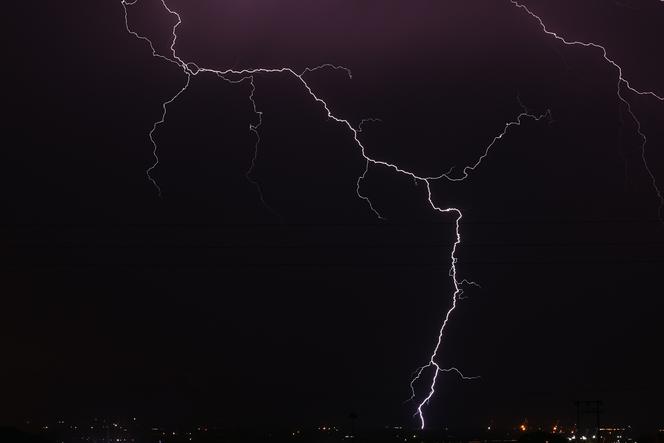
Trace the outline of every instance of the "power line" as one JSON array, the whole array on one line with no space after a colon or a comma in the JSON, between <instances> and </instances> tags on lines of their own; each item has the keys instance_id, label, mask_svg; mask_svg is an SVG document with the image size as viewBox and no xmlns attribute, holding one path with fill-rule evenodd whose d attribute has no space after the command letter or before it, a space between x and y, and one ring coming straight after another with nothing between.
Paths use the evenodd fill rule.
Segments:
<instances>
[{"instance_id":1,"label":"power line","mask_svg":"<svg viewBox=\"0 0 664 443\"><path fill-rule=\"evenodd\" d=\"M27 243L11 243L4 245L7 247L33 249L55 248L60 249L136 249L145 248L166 249L170 248L175 249L280 249L288 250L309 249L430 249L449 247L453 246L454 242L410 243L405 242L397 243L328 243L286 244L262 243L232 244L211 242L207 243L96 243L89 242L83 243L42 243L31 242ZM538 247L557 248L603 246L663 246L664 241L580 241L546 242L476 242L462 243L463 248L474 247L502 248L517 247Z\"/></svg>"},{"instance_id":2,"label":"power line","mask_svg":"<svg viewBox=\"0 0 664 443\"><path fill-rule=\"evenodd\" d=\"M324 228L344 227L371 228L412 227L447 225L455 225L453 221L388 222L360 223L276 223L180 223L153 222L137 223L5 223L0 224L1 229L77 229L100 228L134 228L138 229L157 228L202 229L233 228L254 229L285 228ZM581 225L604 224L646 224L651 225L664 224L661 220L657 219L543 219L520 220L462 220L462 225Z\"/></svg>"},{"instance_id":3,"label":"power line","mask_svg":"<svg viewBox=\"0 0 664 443\"><path fill-rule=\"evenodd\" d=\"M34 268L51 268L55 269L70 268L187 268L201 269L210 268L260 268L267 269L272 268L276 269L281 268L440 268L449 269L449 263L360 263L338 262L289 262L258 263L254 262L196 263L123 263L117 262L95 263L60 263L4 263L1 267L13 269ZM641 265L664 264L664 257L655 259L635 259L610 260L603 259L530 261L524 260L486 261L459 261L458 265L501 266L510 265L537 266L623 265L637 264Z\"/></svg>"}]
</instances>

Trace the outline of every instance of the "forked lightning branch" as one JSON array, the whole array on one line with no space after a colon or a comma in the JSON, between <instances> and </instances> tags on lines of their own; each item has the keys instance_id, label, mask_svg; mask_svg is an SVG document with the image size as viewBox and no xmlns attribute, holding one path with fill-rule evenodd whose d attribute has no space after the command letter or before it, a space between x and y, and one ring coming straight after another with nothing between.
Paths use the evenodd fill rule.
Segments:
<instances>
[{"instance_id":1,"label":"forked lightning branch","mask_svg":"<svg viewBox=\"0 0 664 443\"><path fill-rule=\"evenodd\" d=\"M263 116L254 99L256 88L254 80L256 76L275 75L288 75L297 81L332 124L340 125L347 130L349 139L363 156L364 171L356 180L356 196L366 203L368 209L379 219L384 219L379 208L361 191L362 183L371 168L387 168L398 174L405 175L425 186L427 203L433 211L451 217L454 221L455 240L449 255L450 266L449 275L453 287L450 306L443 319L431 353L424 364L414 372L410 384L412 397L408 400L415 401L414 415L418 418L421 429L426 427L425 408L435 394L440 374L453 373L465 380L479 378L465 376L458 368L443 364L440 353L447 326L459 302L465 300L462 296L465 287L478 285L459 276L457 266L458 261L457 254L462 242L461 227L462 211L455 207L443 207L436 204L431 185L437 181L464 181L487 160L490 151L506 137L512 128L520 126L527 120L538 122L550 120L551 114L550 109L540 113L533 113L523 104L521 112L505 124L501 132L488 141L475 163L460 168L461 174L453 174L454 169L432 176L423 175L400 166L368 155L364 145L360 139L363 123L374 119L364 119L356 127L348 120L335 113L327 102L318 96L308 82L307 77L312 72L325 69L343 70L352 81L352 71L346 67L327 64L311 67L300 71L288 66L249 67L240 69L202 67L192 61L187 61L177 52L178 28L182 22L180 14L169 7L165 0L161 0L162 7L176 19L172 28L168 53L159 53L151 40L130 26L129 14L132 7L141 0L121 0L127 32L147 45L153 56L177 67L183 74L183 84L174 94L163 102L161 117L153 125L148 135L153 148L154 162L145 173L161 197L161 189L152 174L159 162L159 151L155 136L160 126L166 122L169 106L185 93L195 78L201 74L216 75L220 80L231 83L250 83L250 93L247 98L256 116L255 122L248 122L248 129L256 138L253 155L245 176L255 187L262 203L273 212L263 195L259 182L251 176L260 154L260 132ZM660 213L664 199L646 159L646 149L647 139L625 93L648 96L663 102L663 97L653 92L636 90L623 76L622 68L608 56L606 48L597 44L568 40L549 30L539 16L515 0L511 0L511 5L524 11L524 18L536 21L543 32L566 45L578 45L598 50L608 65L617 71L617 98L625 106L630 117L634 120L641 143L642 160L660 202ZM417 387L422 382L426 388L423 393L418 394Z\"/></svg>"}]
</instances>

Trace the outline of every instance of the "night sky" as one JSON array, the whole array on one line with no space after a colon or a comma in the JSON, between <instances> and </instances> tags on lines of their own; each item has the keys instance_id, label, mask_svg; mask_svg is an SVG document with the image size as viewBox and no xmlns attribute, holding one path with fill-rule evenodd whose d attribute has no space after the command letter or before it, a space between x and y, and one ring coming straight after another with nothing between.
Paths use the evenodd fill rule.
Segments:
<instances>
[{"instance_id":1,"label":"night sky","mask_svg":"<svg viewBox=\"0 0 664 443\"><path fill-rule=\"evenodd\" d=\"M0 423L18 423L28 418L138 416L157 422L214 423L225 426L306 425L343 421L355 410L362 426L417 425L414 402L406 403L412 370L427 362L451 299L450 254L454 239L454 216L435 213L427 203L425 185L384 167L371 166L360 189L388 220L380 222L355 190L365 163L347 128L330 120L293 75L255 74L255 102L263 115L258 156L252 177L260 183L269 211L246 176L255 143L249 82L230 84L208 73L196 76L155 133L160 163L151 173L163 191L161 200L145 172L154 162L148 132L161 116L161 104L183 87L186 77L178 67L151 56L148 45L127 33L120 0L63 2L13 2L3 6L8 33L3 66L4 144L1 164L0 289L2 304L0 327ZM552 118L512 128L466 182L431 184L435 204L463 210L458 276L476 281L482 288L469 288L451 317L438 362L483 378L469 382L444 373L426 413L430 427L512 426L527 417L530 422L574 421L574 399L604 399L606 422L649 428L664 426L663 327L664 223L658 220L659 201L643 165L636 125L616 96L617 73L595 48L569 47L541 32L536 21L506 0L354 0L168 0L182 18L176 49L181 58L213 69L291 66L296 70L331 62L352 69L352 81L342 71L322 70L306 76L311 87L337 114L357 126L364 117L382 120L365 124L360 137L369 155L427 176L473 164L493 137L521 112L519 98L534 114L550 110ZM634 87L664 95L664 4L658 1L534 0L526 3L553 30L572 39L602 43ZM623 91L648 138L647 161L664 188L664 102ZM158 0L141 0L129 9L129 24L167 55L174 21ZM418 400L426 394L425 384L417 384Z\"/></svg>"}]
</instances>

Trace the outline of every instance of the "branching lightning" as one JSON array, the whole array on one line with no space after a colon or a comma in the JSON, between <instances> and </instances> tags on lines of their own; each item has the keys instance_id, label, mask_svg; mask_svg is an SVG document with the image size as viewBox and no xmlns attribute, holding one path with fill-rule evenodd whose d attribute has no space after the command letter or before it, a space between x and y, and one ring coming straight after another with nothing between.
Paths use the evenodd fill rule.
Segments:
<instances>
[{"instance_id":1,"label":"branching lightning","mask_svg":"<svg viewBox=\"0 0 664 443\"><path fill-rule=\"evenodd\" d=\"M504 137L512 126L520 126L526 118L539 121L545 118L551 120L551 114L550 109L539 115L532 115L525 105L521 104L522 108L522 112L517 117L514 121L511 121L506 124L502 132L495 136L491 142L486 147L483 153L474 164L464 167L461 172L461 175L457 177L452 176L451 171L443 175L448 181L462 181L467 179L471 173L477 169L489 154L494 145Z\"/></svg>"},{"instance_id":2,"label":"branching lightning","mask_svg":"<svg viewBox=\"0 0 664 443\"><path fill-rule=\"evenodd\" d=\"M249 76L250 88L251 86L249 98L253 111L257 118L257 124L249 123L249 130L255 135L256 139L254 146L254 150L249 169L246 171L245 175L248 181L254 185L259 195L260 201L268 210L281 219L278 213L266 202L261 186L252 176L258 156L258 152L261 139L259 129L263 121L262 119L263 113L257 109L257 106L254 98L255 90L256 90L254 78Z\"/></svg>"},{"instance_id":3,"label":"branching lightning","mask_svg":"<svg viewBox=\"0 0 664 443\"><path fill-rule=\"evenodd\" d=\"M131 29L128 17L128 8L139 1L121 0L127 32L149 45L153 56L178 66L184 72L186 79L184 86L162 104L161 119L155 122L149 134L155 160L146 172L150 181L161 196L161 189L151 173L159 163L157 144L154 137L156 131L166 120L168 106L174 102L188 89L192 79L202 73L212 74L227 82L234 83L248 82L250 87L249 100L256 118L255 122L249 124L249 130L256 138L251 162L246 172L246 177L255 187L263 204L274 213L265 200L260 184L252 176L259 154L260 130L264 115L258 108L254 98L256 89L255 78L260 75L287 74L300 83L311 99L323 109L329 119L347 129L354 144L362 155L366 167L356 181L356 194L380 220L385 219L369 198L361 192L361 186L371 167L383 167L413 179L415 183L425 185L428 204L436 213L453 216L455 229L455 240L451 249L449 274L453 287L451 305L446 312L438 333L435 345L427 363L414 372L410 384L412 401L417 397L416 386L431 371L425 398L418 403L415 414L419 419L422 429L426 426L424 408L435 394L439 373L453 373L466 380L471 380L479 377L468 377L455 367L442 367L438 360L446 329L452 315L462 297L464 287L478 285L471 281L459 278L457 266L458 260L457 253L462 241L461 232L462 211L455 207L440 207L434 201L431 184L440 180L457 182L466 180L486 161L492 150L509 132L511 128L523 125L526 120L537 122L551 118L550 109L537 115L521 104L522 111L513 120L506 123L500 133L491 139L475 162L460 169L459 173L453 174L454 168L435 176L422 175L405 169L396 164L377 159L368 154L360 138L365 123L381 121L377 119L363 119L356 127L348 120L334 114L327 103L315 93L305 78L308 74L324 69L343 70L351 80L352 72L346 67L327 64L305 69L299 72L289 67L266 67L220 70L200 67L192 62L186 62L176 53L177 31L182 21L180 15L168 7L165 0L161 0L163 7L177 19L172 28L172 37L169 56L158 53L152 41ZM577 45L600 49L606 61L618 70L618 97L636 123L638 134L642 141L641 149L643 162L660 201L660 213L664 198L646 161L646 137L641 130L641 124L632 110L631 104L622 94L622 86L634 94L652 97L664 102L662 97L653 92L636 90L623 76L621 67L608 57L605 47L592 43L570 41L547 29L542 20L525 6L515 0L510 0L512 4L523 10L538 22L543 32L568 45Z\"/></svg>"},{"instance_id":4,"label":"branching lightning","mask_svg":"<svg viewBox=\"0 0 664 443\"><path fill-rule=\"evenodd\" d=\"M658 215L662 220L662 210L664 207L664 195L658 185L657 181L647 160L646 153L647 138L642 129L640 120L633 111L631 102L623 95L623 87L632 93L641 96L648 96L664 103L664 97L652 91L641 90L634 88L624 76L622 67L608 55L607 49L602 45L596 43L570 40L553 31L549 30L541 18L526 6L516 0L510 0L513 5L523 10L531 17L536 20L542 31L547 35L552 37L568 46L579 46L601 50L600 51L605 62L617 70L617 94L618 100L626 106L627 112L634 122L636 126L636 131L641 141L640 147L641 157L645 170L649 177L653 189L659 200Z\"/></svg>"}]
</instances>

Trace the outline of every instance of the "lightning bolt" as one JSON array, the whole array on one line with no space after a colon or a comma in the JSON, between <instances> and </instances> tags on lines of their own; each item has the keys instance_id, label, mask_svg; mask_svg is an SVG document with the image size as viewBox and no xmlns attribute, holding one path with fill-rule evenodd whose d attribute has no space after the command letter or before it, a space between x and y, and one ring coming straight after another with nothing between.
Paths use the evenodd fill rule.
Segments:
<instances>
[{"instance_id":1,"label":"lightning bolt","mask_svg":"<svg viewBox=\"0 0 664 443\"><path fill-rule=\"evenodd\" d=\"M636 126L636 132L641 141L640 145L641 157L642 163L651 183L651 185L659 201L658 214L660 220L664 221L662 213L664 206L664 196L651 169L647 160L646 147L648 140L642 129L641 123L637 116L633 111L631 102L623 95L623 88L632 93L641 96L648 96L664 103L664 98L653 91L635 89L623 75L623 69L615 60L609 57L607 49L602 45L592 42L586 42L575 40L571 40L549 29L540 17L531 10L525 5L516 0L510 0L515 7L519 8L536 21L543 33L559 41L568 46L578 46L596 49L600 51L605 62L617 71L617 98L625 107L630 117L634 122ZM659 1L664 3L664 0Z\"/></svg>"},{"instance_id":2,"label":"lightning bolt","mask_svg":"<svg viewBox=\"0 0 664 443\"><path fill-rule=\"evenodd\" d=\"M259 147L261 140L259 129L263 122L262 117L263 113L258 110L254 97L256 88L253 76L248 78L251 86L249 98L254 113L257 117L257 123L253 124L249 123L249 130L255 135L256 139L254 146L254 150L249 169L246 171L245 175L248 181L253 184L257 191L261 202L266 208L281 220L281 216L266 202L260 183L253 178L252 175L258 157Z\"/></svg>"},{"instance_id":3,"label":"lightning bolt","mask_svg":"<svg viewBox=\"0 0 664 443\"><path fill-rule=\"evenodd\" d=\"M145 173L161 197L161 189L150 173L159 165L158 146L154 137L157 130L167 120L167 108L187 90L193 78L203 73L212 74L227 82L234 84L248 82L250 87L249 100L256 118L255 122L249 124L249 131L253 133L256 139L250 164L245 174L248 180L254 185L263 204L276 214L265 200L260 184L252 176L259 155L260 129L263 122L263 113L259 110L254 98L256 89L255 77L259 75L287 74L301 84L311 99L323 109L328 119L346 128L353 142L363 157L364 169L356 182L356 194L380 220L383 216L368 197L361 192L361 186L371 167L382 167L411 178L417 184L424 184L427 202L434 212L454 218L455 240L451 249L449 274L453 287L450 306L439 329L436 342L426 364L418 368L413 374L410 384L412 401L417 397L415 384L423 378L428 369L432 372L425 397L418 404L415 414L419 419L421 428L425 428L424 408L435 395L438 376L442 373L454 373L466 381L479 378L465 376L457 367L441 367L438 359L448 323L459 302L463 300L464 287L480 285L471 281L459 278L457 252L462 242L461 225L463 214L459 208L438 206L434 201L431 184L440 181L460 182L468 179L489 157L492 150L505 138L512 128L521 126L528 120L537 122L552 118L550 109L540 114L533 113L519 101L522 110L513 120L506 123L501 132L491 139L475 162L462 167L458 173L454 174L454 167L436 176L426 176L404 169L397 164L384 161L368 155L360 137L366 123L380 122L380 119L363 119L356 127L348 120L334 114L327 102L318 96L306 80L306 75L322 69L341 70L352 80L352 71L346 67L329 64L324 64L298 71L290 67L267 67L236 69L216 69L201 67L192 62L186 62L176 53L177 30L182 21L181 16L167 5L165 0L161 0L163 7L177 19L172 28L172 37L169 55L159 54L151 40L131 29L128 17L128 9L139 1L121 0L127 33L149 45L153 56L175 65L182 70L186 78L183 87L163 103L161 118L154 123L149 135L153 148L154 162ZM642 159L660 201L660 213L664 199L646 159L646 137L642 132L640 122L632 110L631 104L622 94L622 87L635 94L652 97L664 102L662 97L653 92L636 90L623 76L621 67L608 57L606 49L599 44L570 41L547 29L542 20L525 6L515 0L510 0L513 5L523 10L539 22L542 31L568 45L578 45L600 49L606 61L618 70L618 96L637 126L637 131L642 141L641 147Z\"/></svg>"}]
</instances>

